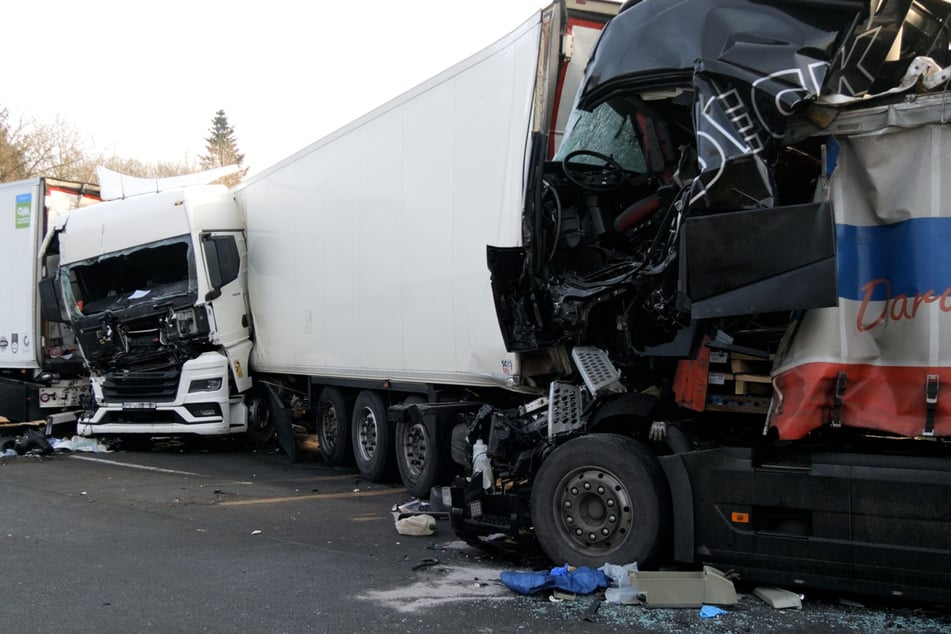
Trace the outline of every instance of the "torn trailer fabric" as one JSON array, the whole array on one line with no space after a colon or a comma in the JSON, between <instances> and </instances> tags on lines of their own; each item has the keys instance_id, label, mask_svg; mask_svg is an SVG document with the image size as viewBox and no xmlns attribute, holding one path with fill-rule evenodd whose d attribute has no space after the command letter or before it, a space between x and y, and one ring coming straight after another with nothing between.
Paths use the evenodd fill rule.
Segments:
<instances>
[{"instance_id":1,"label":"torn trailer fabric","mask_svg":"<svg viewBox=\"0 0 951 634\"><path fill-rule=\"evenodd\" d=\"M840 138L829 190L835 210L839 306L808 311L790 326L772 373L775 388L770 410L770 424L778 429L780 439L799 439L822 425L844 425L910 436L951 436L951 329L951 281L946 274L951 267L951 192L948 188L951 181L951 132L947 125L936 124L907 129L893 129L880 134Z\"/></svg>"},{"instance_id":2,"label":"torn trailer fabric","mask_svg":"<svg viewBox=\"0 0 951 634\"><path fill-rule=\"evenodd\" d=\"M583 566L567 571L562 574L554 574L550 572L536 571L532 572L504 571L500 572L500 581L508 588L520 594L526 595L545 590L556 589L575 594L589 594L599 589L608 587L609 581L603 571Z\"/></svg>"}]
</instances>

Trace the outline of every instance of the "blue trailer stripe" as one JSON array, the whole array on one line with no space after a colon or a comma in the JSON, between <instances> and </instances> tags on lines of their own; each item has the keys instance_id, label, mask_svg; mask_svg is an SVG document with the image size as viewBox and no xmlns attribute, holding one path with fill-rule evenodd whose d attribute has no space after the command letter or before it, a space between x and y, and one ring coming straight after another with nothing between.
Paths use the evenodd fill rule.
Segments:
<instances>
[{"instance_id":1,"label":"blue trailer stripe","mask_svg":"<svg viewBox=\"0 0 951 634\"><path fill-rule=\"evenodd\" d=\"M855 300L883 301L901 295L912 296L930 291L939 294L951 286L951 218L915 218L888 225L870 226L837 225L837 261L840 297Z\"/></svg>"}]
</instances>

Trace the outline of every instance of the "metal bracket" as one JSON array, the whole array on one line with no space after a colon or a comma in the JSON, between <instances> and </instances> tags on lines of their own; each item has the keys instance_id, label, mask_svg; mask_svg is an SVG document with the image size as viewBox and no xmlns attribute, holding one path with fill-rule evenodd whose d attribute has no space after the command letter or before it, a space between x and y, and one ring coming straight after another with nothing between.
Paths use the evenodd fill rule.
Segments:
<instances>
[{"instance_id":1,"label":"metal bracket","mask_svg":"<svg viewBox=\"0 0 951 634\"><path fill-rule=\"evenodd\" d=\"M606 352L602 349L590 346L578 346L572 349L571 355L580 374L591 395L596 397L605 393L614 392L618 393L627 391L620 383L620 374L610 360Z\"/></svg>"},{"instance_id":2,"label":"metal bracket","mask_svg":"<svg viewBox=\"0 0 951 634\"><path fill-rule=\"evenodd\" d=\"M568 383L552 382L550 386L548 421L548 437L551 438L580 429L584 425L581 416L584 407L584 402L581 387Z\"/></svg>"},{"instance_id":3,"label":"metal bracket","mask_svg":"<svg viewBox=\"0 0 951 634\"><path fill-rule=\"evenodd\" d=\"M841 428L841 410L847 383L847 371L839 371L836 376L834 387L833 402L833 409L831 423L832 428Z\"/></svg>"},{"instance_id":4,"label":"metal bracket","mask_svg":"<svg viewBox=\"0 0 951 634\"><path fill-rule=\"evenodd\" d=\"M937 406L939 387L939 375L928 374L925 391L926 415L926 424L921 436L933 437L934 433L935 415Z\"/></svg>"}]
</instances>

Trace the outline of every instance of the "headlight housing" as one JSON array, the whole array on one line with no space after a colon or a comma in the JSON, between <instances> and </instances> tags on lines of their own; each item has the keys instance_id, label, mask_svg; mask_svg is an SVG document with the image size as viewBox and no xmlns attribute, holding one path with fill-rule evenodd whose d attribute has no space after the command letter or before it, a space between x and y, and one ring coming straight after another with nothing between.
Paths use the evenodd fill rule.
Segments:
<instances>
[{"instance_id":1,"label":"headlight housing","mask_svg":"<svg viewBox=\"0 0 951 634\"><path fill-rule=\"evenodd\" d=\"M222 385L222 379L220 378L204 379L191 381L188 390L189 393L202 392L209 392L218 391Z\"/></svg>"}]
</instances>

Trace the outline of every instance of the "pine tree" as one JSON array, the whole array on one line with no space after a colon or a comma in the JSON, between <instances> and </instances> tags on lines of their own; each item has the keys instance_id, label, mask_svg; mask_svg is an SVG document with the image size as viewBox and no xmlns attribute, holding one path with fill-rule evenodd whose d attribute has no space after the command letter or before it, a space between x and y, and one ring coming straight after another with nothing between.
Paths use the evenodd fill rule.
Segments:
<instances>
[{"instance_id":1,"label":"pine tree","mask_svg":"<svg viewBox=\"0 0 951 634\"><path fill-rule=\"evenodd\" d=\"M238 150L233 127L229 124L224 110L217 110L210 129L210 136L206 138L206 153L199 158L202 169L213 169L219 167L231 165L243 166L244 156ZM222 183L231 186L239 182L247 172L247 167L240 171L221 179Z\"/></svg>"}]
</instances>

